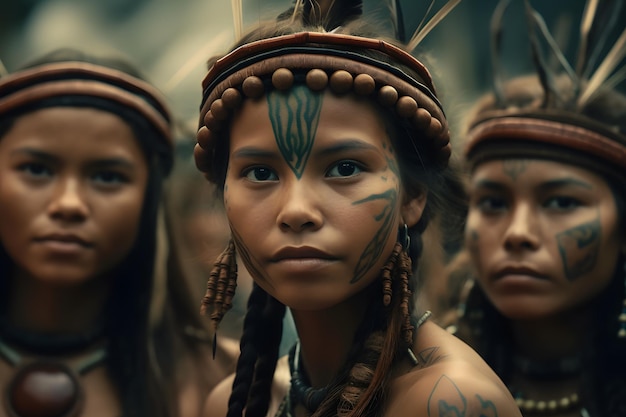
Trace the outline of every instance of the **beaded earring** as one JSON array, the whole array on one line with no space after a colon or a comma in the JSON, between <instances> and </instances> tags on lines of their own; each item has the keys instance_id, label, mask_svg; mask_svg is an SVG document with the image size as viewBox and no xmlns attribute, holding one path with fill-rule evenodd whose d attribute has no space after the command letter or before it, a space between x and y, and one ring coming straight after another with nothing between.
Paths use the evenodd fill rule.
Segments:
<instances>
[{"instance_id":1,"label":"beaded earring","mask_svg":"<svg viewBox=\"0 0 626 417\"><path fill-rule=\"evenodd\" d=\"M228 246L220 255L214 264L213 268L210 273L207 283L207 289L201 304L201 314L209 316L214 326L215 332L213 342L213 357L215 357L217 328L226 312L231 309L233 299L237 285L237 272L236 249L233 241L231 239Z\"/></svg>"}]
</instances>

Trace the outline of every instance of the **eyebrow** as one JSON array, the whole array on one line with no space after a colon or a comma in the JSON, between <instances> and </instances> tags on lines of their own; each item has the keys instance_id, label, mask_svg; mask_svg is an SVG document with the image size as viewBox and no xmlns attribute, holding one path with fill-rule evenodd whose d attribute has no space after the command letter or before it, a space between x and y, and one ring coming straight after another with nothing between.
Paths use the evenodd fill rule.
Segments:
<instances>
[{"instance_id":1,"label":"eyebrow","mask_svg":"<svg viewBox=\"0 0 626 417\"><path fill-rule=\"evenodd\" d=\"M502 184L501 183L489 180L479 180L475 185L480 188L484 188L496 191L501 191L506 189L507 187Z\"/></svg>"},{"instance_id":2,"label":"eyebrow","mask_svg":"<svg viewBox=\"0 0 626 417\"><path fill-rule=\"evenodd\" d=\"M129 169L135 169L135 164L125 158L117 157L113 157L111 158L105 158L89 161L88 163L96 168L108 168L117 167ZM49 163L59 163L60 158L50 153L26 147L17 149L10 153L14 155L28 155L37 159L45 161Z\"/></svg>"},{"instance_id":3,"label":"eyebrow","mask_svg":"<svg viewBox=\"0 0 626 417\"><path fill-rule=\"evenodd\" d=\"M342 140L338 143L319 149L316 153L322 156L330 155L347 151L362 150L378 151L377 147L371 144L355 139L346 139Z\"/></svg>"},{"instance_id":4,"label":"eyebrow","mask_svg":"<svg viewBox=\"0 0 626 417\"><path fill-rule=\"evenodd\" d=\"M558 179L547 181L541 184L539 188L548 190L558 188L570 186L578 187L588 189L592 189L593 187L592 185L584 181L572 178L564 178L562 179Z\"/></svg>"},{"instance_id":5,"label":"eyebrow","mask_svg":"<svg viewBox=\"0 0 626 417\"><path fill-rule=\"evenodd\" d=\"M277 152L269 150L264 150L256 147L250 146L246 146L248 147L243 147L233 152L232 155L233 158L253 158L274 159L278 158Z\"/></svg>"}]
</instances>

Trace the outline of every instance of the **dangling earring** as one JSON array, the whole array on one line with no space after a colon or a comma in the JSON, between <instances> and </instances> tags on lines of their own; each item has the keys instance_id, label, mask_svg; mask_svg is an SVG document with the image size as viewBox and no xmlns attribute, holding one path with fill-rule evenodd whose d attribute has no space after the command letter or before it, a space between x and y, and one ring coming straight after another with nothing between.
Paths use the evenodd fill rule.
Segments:
<instances>
[{"instance_id":1,"label":"dangling earring","mask_svg":"<svg viewBox=\"0 0 626 417\"><path fill-rule=\"evenodd\" d=\"M617 337L620 339L626 339L626 260L624 266L624 298L622 304L622 309L620 314L618 318L619 326Z\"/></svg>"},{"instance_id":2,"label":"dangling earring","mask_svg":"<svg viewBox=\"0 0 626 417\"><path fill-rule=\"evenodd\" d=\"M217 340L217 329L224 315L232 306L232 300L234 296L237 285L237 273L236 250L233 240L231 239L226 249L220 254L211 271L207 283L207 289L202 301L200 310L202 315L209 315L214 327L213 350L213 357L215 357Z\"/></svg>"},{"instance_id":3,"label":"dangling earring","mask_svg":"<svg viewBox=\"0 0 626 417\"><path fill-rule=\"evenodd\" d=\"M403 251L408 252L410 244L410 237L408 231L408 227L405 223L402 227L401 225L398 232L398 240L394 247L392 253L387 262L382 269L383 306L387 307L391 304L392 292L392 276L400 255Z\"/></svg>"}]
</instances>

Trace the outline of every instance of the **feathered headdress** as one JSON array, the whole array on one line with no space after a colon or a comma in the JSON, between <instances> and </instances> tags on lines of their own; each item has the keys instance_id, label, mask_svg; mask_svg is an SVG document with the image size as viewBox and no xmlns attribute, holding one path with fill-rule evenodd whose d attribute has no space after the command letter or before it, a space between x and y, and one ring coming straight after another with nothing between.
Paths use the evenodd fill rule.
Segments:
<instances>
[{"instance_id":1,"label":"feathered headdress","mask_svg":"<svg viewBox=\"0 0 626 417\"><path fill-rule=\"evenodd\" d=\"M448 125L428 70L410 53L433 27L458 4L460 0L451 0L434 15L429 22L419 26L404 49L379 39L341 34L343 27L362 15L362 1L315 0L296 0L292 8L277 18L281 23L298 28L286 35L274 34L253 41L245 42L212 65L203 82L203 95L200 118L200 127L194 152L197 166L211 180L216 181L214 149L230 116L244 98L262 96L270 89L288 90L294 84L301 83L316 91L329 89L336 94L355 93L360 96L376 98L384 106L394 109L400 123L404 124L414 144L419 143L427 152L426 157L441 165L446 165L451 152ZM390 1L389 7L396 19L395 30L398 38L404 38L401 10L397 1ZM242 39L241 8L234 5L237 36Z\"/></svg>"},{"instance_id":2,"label":"feathered headdress","mask_svg":"<svg viewBox=\"0 0 626 417\"><path fill-rule=\"evenodd\" d=\"M624 59L626 55L626 30L622 16L624 1L588 0L580 24L580 35L576 62L573 66L567 59L548 29L541 15L533 8L528 0L524 1L529 28L528 37L531 48L531 56L536 72L533 76L520 77L505 83L501 69L502 18L511 0L501 0L493 15L491 27L494 95L479 105L470 123L467 138L466 156L472 165L488 158L514 156L542 156L561 159L575 158L576 162L604 171L626 175L626 97L613 89L626 78ZM605 43L614 29L622 30L613 46ZM550 67L551 62L559 63L557 69Z\"/></svg>"}]
</instances>

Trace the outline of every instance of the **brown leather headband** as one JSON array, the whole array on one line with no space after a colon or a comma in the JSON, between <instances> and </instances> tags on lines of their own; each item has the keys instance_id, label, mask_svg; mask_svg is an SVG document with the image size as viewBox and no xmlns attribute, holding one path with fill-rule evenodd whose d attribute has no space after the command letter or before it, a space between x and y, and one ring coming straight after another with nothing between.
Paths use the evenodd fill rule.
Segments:
<instances>
[{"instance_id":1,"label":"brown leather headband","mask_svg":"<svg viewBox=\"0 0 626 417\"><path fill-rule=\"evenodd\" d=\"M69 61L46 64L16 72L0 79L0 114L4 114L36 103L42 100L58 97L71 96L79 96L100 98L128 108L145 117L169 145L173 146L173 138L170 126L170 117L167 105L160 92L148 83L123 72L106 67L84 62Z\"/></svg>"},{"instance_id":2,"label":"brown leather headband","mask_svg":"<svg viewBox=\"0 0 626 417\"><path fill-rule=\"evenodd\" d=\"M450 138L446 117L435 94L430 75L425 67L410 54L392 45L380 40L328 33L305 32L262 40L243 45L216 62L203 81L204 95L200 113L200 128L197 135L198 143L194 150L196 165L211 180L216 180L212 171L215 145L220 131L245 97L257 98L264 94L267 87L286 91L295 83L305 83L311 90L322 91L328 87L334 94L344 94L351 91L360 96L376 99L384 106L395 110L399 120L406 120L411 141L422 141L432 153L431 158L440 166L446 166L451 153ZM369 49L386 56L393 64L385 62L360 52ZM397 66L409 67L417 76L408 74Z\"/></svg>"},{"instance_id":3,"label":"brown leather headband","mask_svg":"<svg viewBox=\"0 0 626 417\"><path fill-rule=\"evenodd\" d=\"M506 116L488 119L478 123L468 132L467 139L466 155L471 167L483 161L496 158L511 157L524 157L533 156L535 147L540 149L536 152L542 153L542 145L563 150L561 159L566 160L568 150L574 151L579 155L583 155L588 159L596 159L592 163L594 167L603 165L601 161L605 161L615 167L617 171L626 172L626 147L613 139L588 128L559 121L529 117ZM514 145L519 142L524 142L524 147Z\"/></svg>"}]
</instances>

